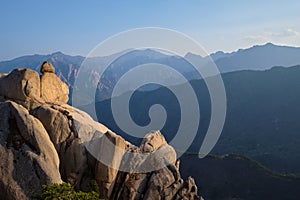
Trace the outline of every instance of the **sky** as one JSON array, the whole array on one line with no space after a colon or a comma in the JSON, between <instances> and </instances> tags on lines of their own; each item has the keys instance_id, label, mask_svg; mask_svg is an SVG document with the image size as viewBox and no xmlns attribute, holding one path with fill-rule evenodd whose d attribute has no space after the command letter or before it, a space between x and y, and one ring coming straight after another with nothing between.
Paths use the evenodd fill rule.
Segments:
<instances>
[{"instance_id":1,"label":"sky","mask_svg":"<svg viewBox=\"0 0 300 200\"><path fill-rule=\"evenodd\" d=\"M48 54L58 51L68 54L85 56L98 44L107 38L124 31L136 28L151 27L159 27L171 29L181 32L189 36L201 44L208 53L219 51L229 52L259 44L270 42L281 45L300 46L300 1L296 0L245 0L241 1L235 0L153 0L149 1L139 0L116 0L112 1L92 0L83 1L75 0L46 0L42 1L34 0L18 1L14 0L6 1L2 0L0 4L0 60L7 60L24 55L39 54Z\"/></svg>"}]
</instances>

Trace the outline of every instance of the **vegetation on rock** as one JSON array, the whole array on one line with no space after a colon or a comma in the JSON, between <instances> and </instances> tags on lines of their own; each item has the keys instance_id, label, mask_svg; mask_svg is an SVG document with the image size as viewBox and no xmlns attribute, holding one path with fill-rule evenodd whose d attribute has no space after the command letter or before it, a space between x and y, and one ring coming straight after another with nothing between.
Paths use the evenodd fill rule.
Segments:
<instances>
[{"instance_id":1,"label":"vegetation on rock","mask_svg":"<svg viewBox=\"0 0 300 200\"><path fill-rule=\"evenodd\" d=\"M76 191L75 190L71 184L67 183L58 184L54 184L49 186L45 185L42 186L42 194L38 195L35 196L35 199L42 200L51 200L55 199L60 200L70 200L68 199L77 200L99 200L99 193L97 183L93 180L90 185L91 190L90 192Z\"/></svg>"}]
</instances>

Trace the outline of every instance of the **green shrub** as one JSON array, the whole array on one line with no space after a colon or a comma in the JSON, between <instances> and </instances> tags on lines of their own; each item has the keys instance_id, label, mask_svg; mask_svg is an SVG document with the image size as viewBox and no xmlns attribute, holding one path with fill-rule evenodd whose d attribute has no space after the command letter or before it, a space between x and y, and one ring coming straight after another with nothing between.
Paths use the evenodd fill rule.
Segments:
<instances>
[{"instance_id":1,"label":"green shrub","mask_svg":"<svg viewBox=\"0 0 300 200\"><path fill-rule=\"evenodd\" d=\"M54 184L49 186L45 185L42 186L42 194L38 195L35 196L35 199L44 200L94 200L99 200L99 196L98 187L95 181L94 181L90 183L91 191L89 192L75 191L71 184L67 183L58 184Z\"/></svg>"}]
</instances>

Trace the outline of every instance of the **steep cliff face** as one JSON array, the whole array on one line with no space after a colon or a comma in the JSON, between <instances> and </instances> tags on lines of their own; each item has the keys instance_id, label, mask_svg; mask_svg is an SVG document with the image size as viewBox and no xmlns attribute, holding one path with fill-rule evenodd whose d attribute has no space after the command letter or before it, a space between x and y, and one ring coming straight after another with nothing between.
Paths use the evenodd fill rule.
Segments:
<instances>
[{"instance_id":1,"label":"steep cliff face","mask_svg":"<svg viewBox=\"0 0 300 200\"><path fill-rule=\"evenodd\" d=\"M177 161L175 150L168 145L162 134L158 131L153 131L146 135L140 147L134 146L103 125L95 121L86 113L68 105L68 87L55 75L53 66L48 62L43 64L41 69L42 77L35 71L28 69L15 69L9 75L0 75L0 156L1 160L0 167L0 199L31 199L34 194L41 192L41 185L65 182L71 183L76 189L86 191L90 180L96 180L99 186L100 198L109 199L154 199L199 199L197 187L193 179L189 178L185 182L181 177L179 171L179 161Z\"/></svg>"}]
</instances>

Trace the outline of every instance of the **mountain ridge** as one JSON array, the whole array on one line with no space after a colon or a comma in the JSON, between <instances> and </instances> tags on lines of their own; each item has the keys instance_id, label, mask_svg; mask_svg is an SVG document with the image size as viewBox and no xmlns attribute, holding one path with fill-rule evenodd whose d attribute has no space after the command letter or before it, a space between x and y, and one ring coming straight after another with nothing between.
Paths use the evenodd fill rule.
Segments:
<instances>
[{"instance_id":1,"label":"mountain ridge","mask_svg":"<svg viewBox=\"0 0 300 200\"><path fill-rule=\"evenodd\" d=\"M238 51L227 52L219 51L212 53L205 57L189 52L184 56L182 57L185 57L189 55L197 56L203 59L209 57L211 57L215 62L218 60L228 58L234 56L235 56L240 53L243 53L256 50L257 49L262 49L275 48L280 49L299 50L300 52L300 47L289 46L283 45L277 45L269 42L261 45L253 45L252 47L241 49L236 50ZM50 58L54 56L64 56L69 58L73 58L75 61L77 58L80 66L80 60L81 62L85 59L97 59L106 58L112 56L112 55L105 56L99 57L87 57L80 55L72 55L72 56L59 51L49 54L43 54L23 55L25 56L18 57L11 59L0 61L0 67L4 68L6 64L10 66L9 62L15 62L21 60L23 60L21 61L33 59L34 60L42 60L41 62ZM163 56L170 56L167 54L162 53L164 52L149 49L145 49L143 50L133 50L136 51L144 51L146 55L148 51L149 52L155 52L158 54L156 55L160 54ZM119 52L114 55L117 55L121 53L122 52ZM284 66L281 64L276 64L279 66ZM291 66L296 64L289 64ZM273 66L269 66L271 67L275 66L274 64ZM27 67L31 67L33 66L29 66ZM1 69L2 71L3 73L3 69Z\"/></svg>"},{"instance_id":2,"label":"mountain ridge","mask_svg":"<svg viewBox=\"0 0 300 200\"><path fill-rule=\"evenodd\" d=\"M201 75L196 71L190 63L192 61L203 67L212 67L214 58L216 64L222 74L228 72L235 71L239 71L247 69L251 70L264 70L269 69L274 66L280 66L289 67L293 64L300 64L300 48L294 47L280 46L268 43L267 44L254 46L250 48L230 53L221 53L211 54L211 57L203 57L196 55L188 54L190 61L185 58L181 58L177 56L168 55L151 49L135 50L128 52L121 52L111 56L99 57L92 57L86 58L79 56L71 57L60 52L44 56L36 56L24 57L20 60L16 60L0 62L0 72L7 73L13 68L17 66L22 67L28 67L35 70L42 64L43 60L47 60L53 63L56 68L56 73L70 88L70 103L72 103L72 95L74 90L86 91L85 95L85 99L78 97L79 102L76 103L82 106L94 102L95 95L87 91L101 90L102 96L97 97L96 101L108 98L114 85L123 74L119 71L122 69L124 74L138 65L150 63L155 63L169 66L177 71L185 77L186 81L196 79L200 79ZM158 74L157 78L165 82L169 82L173 80L173 85L178 84L178 80L175 74L170 73L166 77L166 74L157 72ZM75 85L75 80L80 75L85 83ZM99 77L105 67L106 71ZM130 90L130 86L123 87ZM291 55L290 51L294 52ZM272 52L275 52L274 56Z\"/></svg>"}]
</instances>

